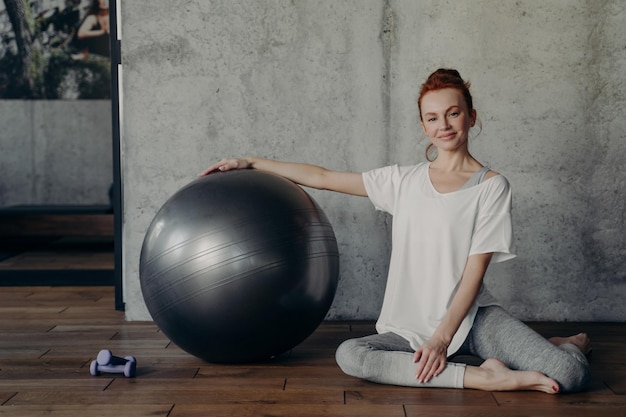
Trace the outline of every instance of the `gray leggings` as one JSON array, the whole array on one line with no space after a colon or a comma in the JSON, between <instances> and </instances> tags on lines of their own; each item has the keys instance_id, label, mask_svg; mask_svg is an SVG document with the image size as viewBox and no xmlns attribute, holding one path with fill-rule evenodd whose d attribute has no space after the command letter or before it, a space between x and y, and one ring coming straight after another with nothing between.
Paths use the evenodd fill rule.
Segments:
<instances>
[{"instance_id":1,"label":"gray leggings","mask_svg":"<svg viewBox=\"0 0 626 417\"><path fill-rule=\"evenodd\" d=\"M471 331L458 354L470 354L484 359L493 358L500 360L510 368L516 370L538 371L557 381L561 387L561 392L571 392L583 390L588 382L590 372L586 357L575 345L565 344L557 347L498 306L479 308ZM413 362L413 350L405 339L393 333L384 333L345 341L338 348L336 354L337 363L346 374L379 383L406 386L427 387L463 388L465 365L449 362L444 371L428 383L419 385L415 378L416 366Z\"/></svg>"}]
</instances>

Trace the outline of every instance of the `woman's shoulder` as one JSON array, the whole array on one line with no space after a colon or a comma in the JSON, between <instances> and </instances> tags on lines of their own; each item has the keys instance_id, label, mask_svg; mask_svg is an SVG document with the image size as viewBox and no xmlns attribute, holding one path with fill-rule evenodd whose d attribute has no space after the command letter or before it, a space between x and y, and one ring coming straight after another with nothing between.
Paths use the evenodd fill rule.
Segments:
<instances>
[{"instance_id":1,"label":"woman's shoulder","mask_svg":"<svg viewBox=\"0 0 626 417\"><path fill-rule=\"evenodd\" d=\"M97 16L94 14L90 14L85 17L83 24L90 24L97 23Z\"/></svg>"},{"instance_id":2,"label":"woman's shoulder","mask_svg":"<svg viewBox=\"0 0 626 417\"><path fill-rule=\"evenodd\" d=\"M496 183L497 182L508 183L508 179L501 173L492 169L490 169L485 173L484 180L484 181L491 180L489 179L494 179Z\"/></svg>"},{"instance_id":3,"label":"woman's shoulder","mask_svg":"<svg viewBox=\"0 0 626 417\"><path fill-rule=\"evenodd\" d=\"M508 180L502 173L493 170L489 170L485 175L482 182L490 192L498 193L509 193L511 188L510 184Z\"/></svg>"},{"instance_id":4,"label":"woman's shoulder","mask_svg":"<svg viewBox=\"0 0 626 417\"><path fill-rule=\"evenodd\" d=\"M484 180L488 180L489 179L497 176L501 176L501 174L494 170L490 169L485 173Z\"/></svg>"}]
</instances>

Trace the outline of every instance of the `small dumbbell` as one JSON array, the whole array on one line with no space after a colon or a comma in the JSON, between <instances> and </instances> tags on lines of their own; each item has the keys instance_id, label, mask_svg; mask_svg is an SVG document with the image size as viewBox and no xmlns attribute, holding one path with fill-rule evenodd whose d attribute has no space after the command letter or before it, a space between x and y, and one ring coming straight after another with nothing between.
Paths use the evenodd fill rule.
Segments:
<instances>
[{"instance_id":1,"label":"small dumbbell","mask_svg":"<svg viewBox=\"0 0 626 417\"><path fill-rule=\"evenodd\" d=\"M101 372L112 373L123 373L126 378L134 377L136 372L136 359L132 356L127 356L124 358L113 356L110 350L102 350L97 354L97 359L91 362L90 371L91 375L96 376L100 375Z\"/></svg>"}]
</instances>

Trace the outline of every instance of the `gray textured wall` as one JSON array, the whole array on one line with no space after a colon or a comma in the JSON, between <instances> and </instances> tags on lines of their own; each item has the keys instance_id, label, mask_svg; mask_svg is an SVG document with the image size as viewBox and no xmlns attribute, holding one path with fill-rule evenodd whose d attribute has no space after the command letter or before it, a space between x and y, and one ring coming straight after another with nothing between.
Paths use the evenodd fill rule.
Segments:
<instances>
[{"instance_id":1,"label":"gray textured wall","mask_svg":"<svg viewBox=\"0 0 626 417\"><path fill-rule=\"evenodd\" d=\"M79 204L109 204L108 192L113 180L111 129L111 100L0 100L0 172L2 176L0 183L0 206L16 205Z\"/></svg>"},{"instance_id":2,"label":"gray textured wall","mask_svg":"<svg viewBox=\"0 0 626 417\"><path fill-rule=\"evenodd\" d=\"M124 198L124 288L128 320L149 318L139 289L138 260L144 233L156 211L171 194L195 177L197 172L222 157L248 154L321 164L330 168L359 171L393 163L408 164L422 160L426 142L419 127L415 100L419 85L431 71L442 66L456 67L472 81L476 107L485 127L471 147L477 158L508 177L514 189L518 259L491 267L486 281L506 307L523 319L560 320L626 320L626 266L624 228L625 155L624 74L626 67L626 17L623 0L442 1L438 0L200 1L179 2L126 0L122 4L124 87L123 171ZM311 190L332 221L341 248L341 283L328 318L376 318L382 299L389 249L390 218L374 211L368 200Z\"/></svg>"}]
</instances>

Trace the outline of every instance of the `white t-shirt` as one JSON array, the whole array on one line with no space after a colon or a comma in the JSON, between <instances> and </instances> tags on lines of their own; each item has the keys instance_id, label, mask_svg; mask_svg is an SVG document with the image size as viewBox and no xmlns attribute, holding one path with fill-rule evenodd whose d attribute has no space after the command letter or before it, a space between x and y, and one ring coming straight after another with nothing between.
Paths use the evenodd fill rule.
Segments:
<instances>
[{"instance_id":1,"label":"white t-shirt","mask_svg":"<svg viewBox=\"0 0 626 417\"><path fill-rule=\"evenodd\" d=\"M396 165L373 170L363 174L364 183L369 197L377 209L393 214L392 239L392 250L383 305L376 327L378 333L393 332L407 339L415 351L431 337L446 313L460 282L469 255L494 252L491 262L500 262L513 258L513 238L511 212L511 193L508 181L501 175L494 176L477 185L454 192L441 194L435 189L429 177L429 163L421 163L415 166L401 167ZM470 331L478 307L497 303L484 287L455 335L448 349L449 356L458 351Z\"/></svg>"}]
</instances>

